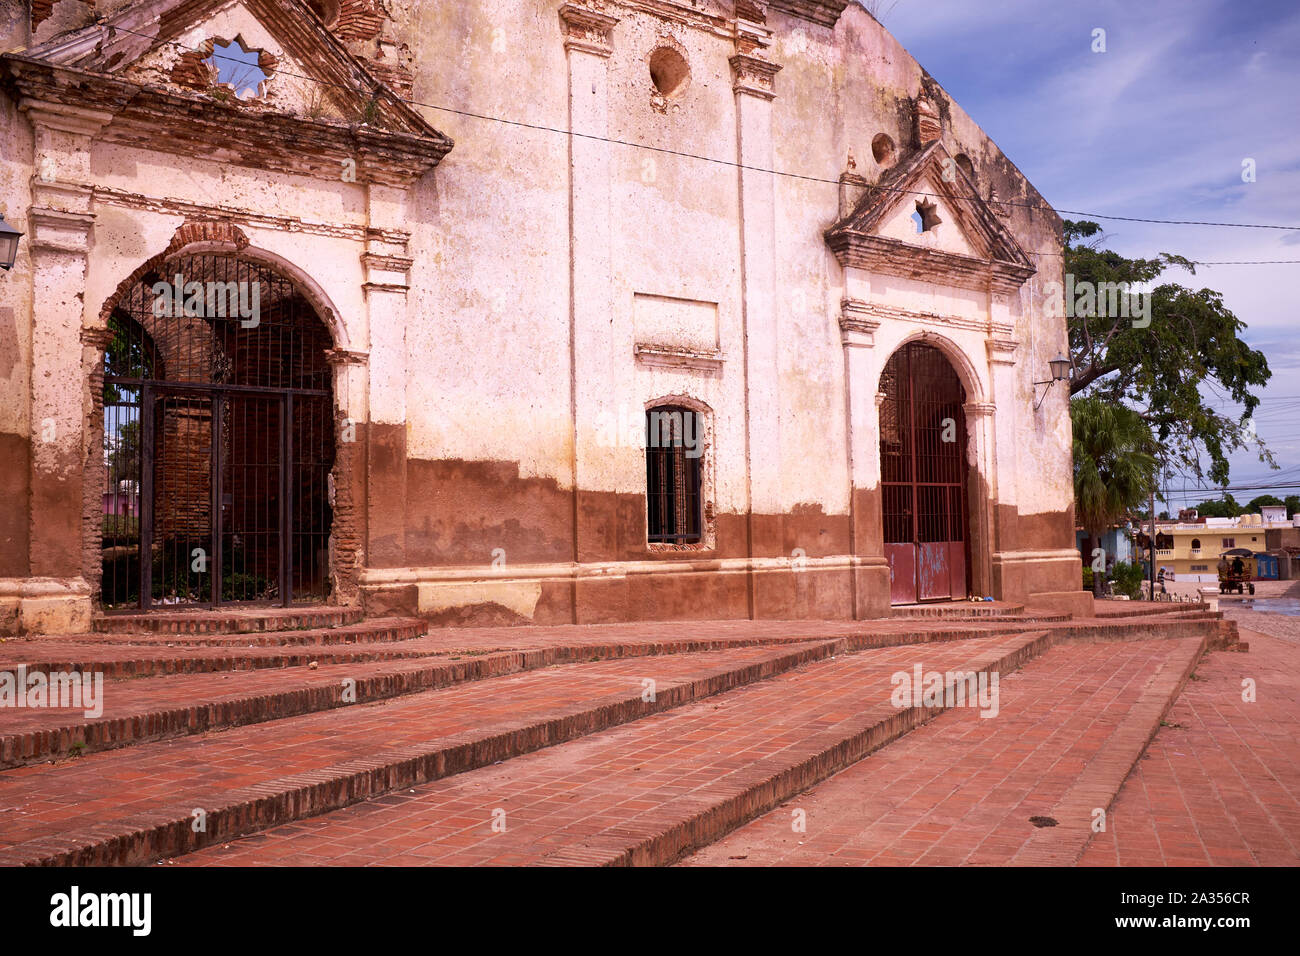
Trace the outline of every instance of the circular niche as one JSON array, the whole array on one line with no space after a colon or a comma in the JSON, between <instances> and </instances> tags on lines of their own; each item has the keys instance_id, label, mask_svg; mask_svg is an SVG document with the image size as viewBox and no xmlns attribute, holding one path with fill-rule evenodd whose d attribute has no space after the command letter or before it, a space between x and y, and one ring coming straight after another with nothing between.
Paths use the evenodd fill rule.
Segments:
<instances>
[{"instance_id":1,"label":"circular niche","mask_svg":"<svg viewBox=\"0 0 1300 956\"><path fill-rule=\"evenodd\" d=\"M327 28L334 28L339 14L339 0L307 0L309 6Z\"/></svg>"},{"instance_id":2,"label":"circular niche","mask_svg":"<svg viewBox=\"0 0 1300 956\"><path fill-rule=\"evenodd\" d=\"M897 158L895 144L891 137L884 133L880 133L873 138L871 146L873 156L877 164L883 168L894 166Z\"/></svg>"},{"instance_id":3,"label":"circular niche","mask_svg":"<svg viewBox=\"0 0 1300 956\"><path fill-rule=\"evenodd\" d=\"M690 68L685 58L675 48L664 46L654 50L649 59L649 70L652 83L658 94L667 98L680 97L690 85Z\"/></svg>"},{"instance_id":4,"label":"circular niche","mask_svg":"<svg viewBox=\"0 0 1300 956\"><path fill-rule=\"evenodd\" d=\"M976 183L975 171L972 162L967 154L963 153L959 153L954 159L956 164L972 184Z\"/></svg>"}]
</instances>

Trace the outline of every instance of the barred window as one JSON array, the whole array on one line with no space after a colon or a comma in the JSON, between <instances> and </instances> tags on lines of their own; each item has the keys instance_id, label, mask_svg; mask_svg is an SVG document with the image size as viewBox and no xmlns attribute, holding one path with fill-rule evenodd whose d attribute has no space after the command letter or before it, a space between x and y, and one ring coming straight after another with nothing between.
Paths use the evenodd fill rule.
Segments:
<instances>
[{"instance_id":1,"label":"barred window","mask_svg":"<svg viewBox=\"0 0 1300 956\"><path fill-rule=\"evenodd\" d=\"M647 411L647 440L646 445L648 542L684 545L702 541L701 485L703 445L700 415L692 410L677 406L658 406Z\"/></svg>"}]
</instances>

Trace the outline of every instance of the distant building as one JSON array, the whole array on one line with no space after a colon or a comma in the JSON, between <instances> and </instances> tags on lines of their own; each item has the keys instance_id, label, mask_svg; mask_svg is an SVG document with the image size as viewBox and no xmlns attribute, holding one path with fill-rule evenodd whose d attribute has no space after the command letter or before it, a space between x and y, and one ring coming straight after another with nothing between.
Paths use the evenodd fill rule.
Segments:
<instances>
[{"instance_id":1,"label":"distant building","mask_svg":"<svg viewBox=\"0 0 1300 956\"><path fill-rule=\"evenodd\" d=\"M1244 548L1258 555L1272 554L1275 558L1288 547L1300 548L1300 513L1288 520L1285 507L1264 507L1261 514L1250 514L1235 518L1198 518L1192 521L1156 521L1156 566L1180 581L1205 582L1217 581L1219 556L1225 551L1235 548ZM1276 567L1275 576L1290 579L1290 554L1286 561L1264 561L1260 569ZM1142 551L1142 560L1147 560L1148 534L1139 534L1138 546Z\"/></svg>"},{"instance_id":2,"label":"distant building","mask_svg":"<svg viewBox=\"0 0 1300 956\"><path fill-rule=\"evenodd\" d=\"M1137 550L1133 540L1133 533L1126 526L1116 525L1106 531L1101 537L1098 545L1103 551L1106 564L1136 561ZM1076 529L1076 541L1084 566L1091 566L1093 559L1092 550L1093 546L1090 542L1090 533L1082 529Z\"/></svg>"}]
</instances>

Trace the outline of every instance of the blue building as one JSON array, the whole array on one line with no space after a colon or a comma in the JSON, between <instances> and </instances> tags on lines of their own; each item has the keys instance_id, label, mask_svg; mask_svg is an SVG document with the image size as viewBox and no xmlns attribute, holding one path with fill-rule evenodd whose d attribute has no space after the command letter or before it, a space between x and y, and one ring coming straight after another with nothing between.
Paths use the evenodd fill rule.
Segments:
<instances>
[{"instance_id":1,"label":"blue building","mask_svg":"<svg viewBox=\"0 0 1300 956\"><path fill-rule=\"evenodd\" d=\"M1127 528L1118 525L1108 530L1101 536L1099 545L1104 551L1107 564L1125 562L1136 561L1136 550ZM1076 545L1081 555L1084 566L1091 566L1093 558L1089 544L1089 532L1076 529Z\"/></svg>"}]
</instances>

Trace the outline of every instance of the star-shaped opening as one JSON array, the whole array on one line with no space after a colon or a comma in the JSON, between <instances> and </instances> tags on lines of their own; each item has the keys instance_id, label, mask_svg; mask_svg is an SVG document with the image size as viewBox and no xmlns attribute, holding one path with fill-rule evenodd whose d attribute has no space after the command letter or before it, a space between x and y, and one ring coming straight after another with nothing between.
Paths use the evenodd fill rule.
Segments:
<instances>
[{"instance_id":1,"label":"star-shaped opening","mask_svg":"<svg viewBox=\"0 0 1300 956\"><path fill-rule=\"evenodd\" d=\"M237 99L252 99L260 95L269 76L260 66L261 51L248 49L241 38L237 38L228 44L214 43L212 56L203 62L217 70L217 82L232 88Z\"/></svg>"},{"instance_id":2,"label":"star-shaped opening","mask_svg":"<svg viewBox=\"0 0 1300 956\"><path fill-rule=\"evenodd\" d=\"M911 217L917 228L917 234L932 230L943 222L937 214L937 208L935 204L925 199L916 201L916 212Z\"/></svg>"}]
</instances>

